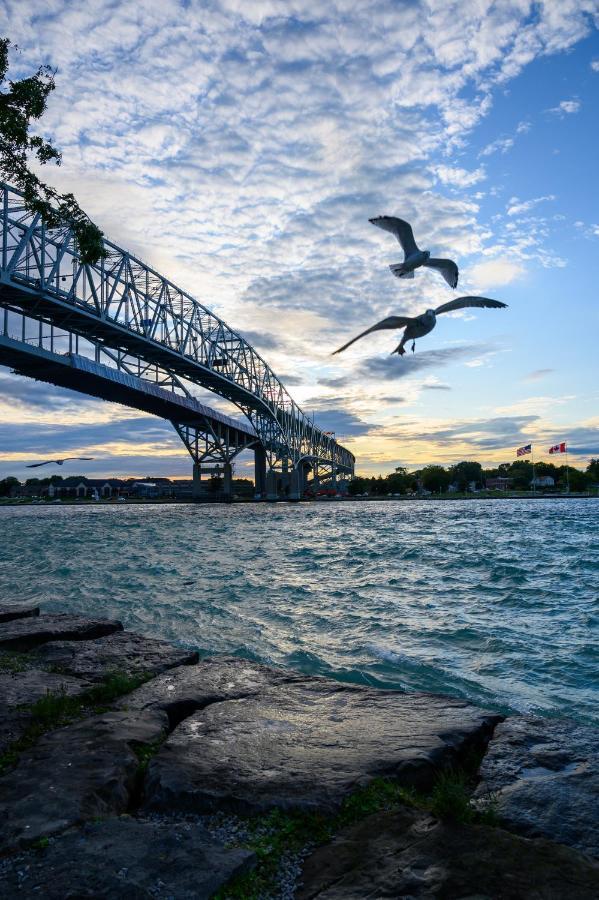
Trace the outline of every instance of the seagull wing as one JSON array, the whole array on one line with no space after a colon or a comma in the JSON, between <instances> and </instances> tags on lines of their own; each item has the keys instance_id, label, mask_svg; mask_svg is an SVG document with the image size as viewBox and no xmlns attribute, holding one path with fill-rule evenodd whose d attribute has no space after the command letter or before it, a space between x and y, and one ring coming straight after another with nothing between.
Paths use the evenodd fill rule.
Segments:
<instances>
[{"instance_id":1,"label":"seagull wing","mask_svg":"<svg viewBox=\"0 0 599 900\"><path fill-rule=\"evenodd\" d=\"M405 257L411 254L420 251L415 241L411 225L406 221L396 217L384 216L368 219L372 224L395 235L402 247Z\"/></svg>"},{"instance_id":2,"label":"seagull wing","mask_svg":"<svg viewBox=\"0 0 599 900\"><path fill-rule=\"evenodd\" d=\"M30 464L25 467L29 468L33 468L43 466L48 464L53 461L45 461L40 463L34 464Z\"/></svg>"},{"instance_id":3,"label":"seagull wing","mask_svg":"<svg viewBox=\"0 0 599 900\"><path fill-rule=\"evenodd\" d=\"M390 316L381 321L358 335L334 352L332 355L335 355L343 351L356 341L370 333L378 330L393 329L393 330L405 327L412 321L413 318L401 316Z\"/></svg>"},{"instance_id":4,"label":"seagull wing","mask_svg":"<svg viewBox=\"0 0 599 900\"><path fill-rule=\"evenodd\" d=\"M483 297L473 296L464 296L450 301L440 306L435 310L435 314L438 315L443 313L471 307L496 308L506 308L507 304L499 301Z\"/></svg>"},{"instance_id":5,"label":"seagull wing","mask_svg":"<svg viewBox=\"0 0 599 900\"><path fill-rule=\"evenodd\" d=\"M448 259L429 258L428 260L423 263L424 266L436 269L440 272L450 287L455 288L457 287L459 271L455 262Z\"/></svg>"}]
</instances>

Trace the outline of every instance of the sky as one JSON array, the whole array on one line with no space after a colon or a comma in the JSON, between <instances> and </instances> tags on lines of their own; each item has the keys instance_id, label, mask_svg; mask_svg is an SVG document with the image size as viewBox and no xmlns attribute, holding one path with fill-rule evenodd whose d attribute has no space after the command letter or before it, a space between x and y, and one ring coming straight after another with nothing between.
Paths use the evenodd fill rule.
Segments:
<instances>
[{"instance_id":1,"label":"sky","mask_svg":"<svg viewBox=\"0 0 599 900\"><path fill-rule=\"evenodd\" d=\"M514 459L516 447L532 441L539 460L555 442L568 440L571 463L582 467L599 452L599 179L596 172L599 131L599 0L390 2L386 0L278 0L86 0L85 4L55 0L0 0L1 31L21 48L11 56L13 78L28 75L44 62L56 68L56 89L38 129L64 153L61 168L45 166L44 178L62 190L71 190L108 238L140 256L251 340L305 411L355 453L361 474L476 458L488 467ZM0 367L0 476L29 477L29 462L67 455L95 456L94 463L64 465L59 474L190 476L190 458L170 425L158 418L19 377ZM415 314L467 293L483 294L510 304L507 310L469 310L440 317L436 329L403 358L391 354L399 335L379 331L332 358L331 351L387 314ZM421 247L456 260L461 270L456 293L435 272L420 269L413 281L398 281L387 267L403 258L395 239L367 222L381 214L407 218ZM232 408L217 396L198 392L199 398L228 413ZM236 475L252 474L250 457L238 460Z\"/></svg>"}]
</instances>

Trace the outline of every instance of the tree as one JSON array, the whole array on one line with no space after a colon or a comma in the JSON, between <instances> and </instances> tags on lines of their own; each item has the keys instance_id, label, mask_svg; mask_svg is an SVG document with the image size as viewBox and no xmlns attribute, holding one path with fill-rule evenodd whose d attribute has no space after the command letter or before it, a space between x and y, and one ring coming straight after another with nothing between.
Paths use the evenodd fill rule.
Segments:
<instances>
[{"instance_id":1,"label":"tree","mask_svg":"<svg viewBox=\"0 0 599 900\"><path fill-rule=\"evenodd\" d=\"M0 481L0 497L9 497L13 496L16 490L20 485L20 483L18 479L12 476L8 476Z\"/></svg>"},{"instance_id":2,"label":"tree","mask_svg":"<svg viewBox=\"0 0 599 900\"><path fill-rule=\"evenodd\" d=\"M7 37L0 41L0 175L22 192L26 208L33 214L40 214L48 227L53 228L66 224L72 231L83 263L93 264L106 255L103 244L103 234L79 206L73 194L62 194L42 181L29 167L30 155L42 165L52 162L61 165L61 153L39 135L30 135L31 123L40 119L46 108L48 97L55 88L54 71L48 65L40 66L34 74L18 81L7 80L9 47L14 46Z\"/></svg>"},{"instance_id":3,"label":"tree","mask_svg":"<svg viewBox=\"0 0 599 900\"><path fill-rule=\"evenodd\" d=\"M599 483L599 459L592 458L589 463L586 471L592 483Z\"/></svg>"},{"instance_id":4,"label":"tree","mask_svg":"<svg viewBox=\"0 0 599 900\"><path fill-rule=\"evenodd\" d=\"M457 484L460 491L466 491L472 482L477 487L482 486L483 476L482 467L480 463L472 461L463 461L452 467L450 471L450 475L453 481Z\"/></svg>"},{"instance_id":5,"label":"tree","mask_svg":"<svg viewBox=\"0 0 599 900\"><path fill-rule=\"evenodd\" d=\"M444 492L450 484L451 476L449 472L440 465L430 465L423 468L420 472L420 477L423 487L427 490L433 493Z\"/></svg>"}]
</instances>

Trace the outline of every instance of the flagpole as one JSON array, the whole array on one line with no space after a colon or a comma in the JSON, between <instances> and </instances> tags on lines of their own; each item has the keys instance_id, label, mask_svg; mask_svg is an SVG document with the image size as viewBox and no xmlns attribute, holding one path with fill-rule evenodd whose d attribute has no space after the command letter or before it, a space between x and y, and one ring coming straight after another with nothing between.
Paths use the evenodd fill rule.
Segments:
<instances>
[{"instance_id":1,"label":"flagpole","mask_svg":"<svg viewBox=\"0 0 599 900\"><path fill-rule=\"evenodd\" d=\"M566 452L566 471L567 491L568 496L570 492L569 477L569 465L568 448L567 441L565 446Z\"/></svg>"},{"instance_id":2,"label":"flagpole","mask_svg":"<svg viewBox=\"0 0 599 900\"><path fill-rule=\"evenodd\" d=\"M536 481L535 470L534 453L533 446L531 443L531 457L532 461L533 479L532 483L533 485L533 495L536 496Z\"/></svg>"}]
</instances>

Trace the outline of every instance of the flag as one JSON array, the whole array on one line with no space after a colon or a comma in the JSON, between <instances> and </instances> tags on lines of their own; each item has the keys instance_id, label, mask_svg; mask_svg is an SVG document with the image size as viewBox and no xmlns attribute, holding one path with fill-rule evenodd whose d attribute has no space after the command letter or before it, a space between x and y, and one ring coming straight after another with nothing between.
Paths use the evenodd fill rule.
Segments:
<instances>
[{"instance_id":1,"label":"flag","mask_svg":"<svg viewBox=\"0 0 599 900\"><path fill-rule=\"evenodd\" d=\"M567 452L566 446L566 442L562 442L555 445L550 448L548 452L551 454L558 453L563 453Z\"/></svg>"},{"instance_id":2,"label":"flag","mask_svg":"<svg viewBox=\"0 0 599 900\"><path fill-rule=\"evenodd\" d=\"M533 445L529 444L524 446L517 449L516 453L518 457L532 453L532 446Z\"/></svg>"}]
</instances>

